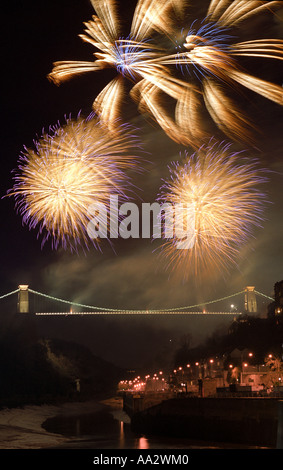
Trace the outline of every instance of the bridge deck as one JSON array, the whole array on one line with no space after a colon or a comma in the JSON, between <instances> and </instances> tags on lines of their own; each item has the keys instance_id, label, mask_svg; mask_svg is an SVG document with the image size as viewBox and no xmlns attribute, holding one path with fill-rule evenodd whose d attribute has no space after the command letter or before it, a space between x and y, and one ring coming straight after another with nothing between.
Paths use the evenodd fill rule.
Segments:
<instances>
[{"instance_id":1,"label":"bridge deck","mask_svg":"<svg viewBox=\"0 0 283 470\"><path fill-rule=\"evenodd\" d=\"M144 311L144 310L139 311L131 310L123 310L119 311L101 311L79 312L75 312L71 311L67 312L36 312L35 315L40 316L46 316L51 315L49 316L59 315L64 316L85 315L233 315L233 316L237 315L241 315L241 312L203 312L197 311L199 312L185 311L160 311L148 310Z\"/></svg>"}]
</instances>

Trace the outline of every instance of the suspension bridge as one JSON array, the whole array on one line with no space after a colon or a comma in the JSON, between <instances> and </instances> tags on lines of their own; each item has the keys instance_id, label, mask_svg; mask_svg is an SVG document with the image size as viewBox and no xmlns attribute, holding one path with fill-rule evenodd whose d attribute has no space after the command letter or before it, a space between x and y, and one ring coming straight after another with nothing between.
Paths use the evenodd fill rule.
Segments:
<instances>
[{"instance_id":1,"label":"suspension bridge","mask_svg":"<svg viewBox=\"0 0 283 470\"><path fill-rule=\"evenodd\" d=\"M83 316L84 315L234 315L242 315L242 312L236 310L232 304L229 311L208 310L215 304L233 299L240 296L244 297L245 313L257 313L257 295L273 302L273 298L260 292L256 291L254 286L248 286L241 291L221 298L192 305L162 309L117 309L84 304L70 300L59 298L33 290L27 285L19 285L17 289L4 295L0 295L0 301L9 297L17 296L17 312L21 314L33 314L37 316L56 316L60 315L64 316L77 315Z\"/></svg>"}]
</instances>

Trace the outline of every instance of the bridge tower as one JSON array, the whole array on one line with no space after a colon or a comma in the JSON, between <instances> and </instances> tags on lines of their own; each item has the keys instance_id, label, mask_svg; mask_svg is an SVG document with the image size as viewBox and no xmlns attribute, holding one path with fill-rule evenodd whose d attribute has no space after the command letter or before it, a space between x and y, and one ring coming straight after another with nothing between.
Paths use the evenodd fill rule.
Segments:
<instances>
[{"instance_id":1,"label":"bridge tower","mask_svg":"<svg viewBox=\"0 0 283 470\"><path fill-rule=\"evenodd\" d=\"M255 287L253 286L247 286L245 289L245 312L248 313L256 313L257 311L257 305L256 296L254 291Z\"/></svg>"},{"instance_id":2,"label":"bridge tower","mask_svg":"<svg viewBox=\"0 0 283 470\"><path fill-rule=\"evenodd\" d=\"M29 313L29 296L28 285L20 285L18 286L19 290L18 295L17 312L20 313Z\"/></svg>"}]
</instances>

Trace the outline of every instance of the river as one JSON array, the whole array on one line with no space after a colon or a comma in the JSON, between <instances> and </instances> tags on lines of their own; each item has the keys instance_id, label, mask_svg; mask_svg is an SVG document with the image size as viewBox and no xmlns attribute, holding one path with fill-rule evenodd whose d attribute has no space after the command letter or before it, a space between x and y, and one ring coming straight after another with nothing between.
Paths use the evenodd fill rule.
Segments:
<instances>
[{"instance_id":1,"label":"river","mask_svg":"<svg viewBox=\"0 0 283 470\"><path fill-rule=\"evenodd\" d=\"M165 449L235 449L247 447L230 444L222 444L209 442L198 442L188 439L143 435L137 435L132 432L129 417L122 409L121 404L108 400L103 402L94 401L86 402L66 403L59 405L44 405L38 406L32 405L21 408L4 409L0 410L0 449L6 450L35 449L89 449L93 450L114 449Z\"/></svg>"},{"instance_id":2,"label":"river","mask_svg":"<svg viewBox=\"0 0 283 470\"><path fill-rule=\"evenodd\" d=\"M190 439L139 435L134 434L131 429L130 419L126 413L121 409L114 409L109 406L104 406L103 408L93 413L73 415L69 416L57 416L47 419L41 426L49 433L53 433L63 435L68 440L55 447L58 449L130 449L197 449L244 448L244 446L240 446L226 444L197 442Z\"/></svg>"}]
</instances>

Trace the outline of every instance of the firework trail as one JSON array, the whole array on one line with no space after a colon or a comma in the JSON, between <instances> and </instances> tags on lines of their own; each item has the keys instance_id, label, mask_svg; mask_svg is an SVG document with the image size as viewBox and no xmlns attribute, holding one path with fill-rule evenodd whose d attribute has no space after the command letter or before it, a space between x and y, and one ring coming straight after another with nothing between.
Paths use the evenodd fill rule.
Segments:
<instances>
[{"instance_id":1,"label":"firework trail","mask_svg":"<svg viewBox=\"0 0 283 470\"><path fill-rule=\"evenodd\" d=\"M183 278L192 278L199 279L209 276L213 278L216 274L226 272L231 267L236 265L240 255L240 251L251 238L253 229L261 226L266 197L259 189L259 185L267 181L261 170L258 169L257 162L244 158L238 153L232 153L231 144L221 143L211 140L208 144L203 146L196 152L191 155L186 154L182 163L176 163L170 167L170 178L165 182L160 191L159 202L178 209L173 212L174 217L171 222L174 226L174 232L172 237L166 239L163 246L162 252L168 262L168 267L182 273ZM167 222L163 213L163 222Z\"/></svg>"},{"instance_id":2,"label":"firework trail","mask_svg":"<svg viewBox=\"0 0 283 470\"><path fill-rule=\"evenodd\" d=\"M93 16L92 20L86 23L85 33L80 35L83 41L90 43L95 49L101 51L94 53L95 60L90 62L84 61L63 61L55 62L53 70L48 77L57 84L69 79L75 75L87 72L93 72L107 68L115 68L119 74L99 93L93 103L93 111L108 125L111 130L115 129L116 121L119 116L124 93L124 78L129 79L133 84L142 79L149 80L158 85L158 76L167 72L165 68L158 59L161 55L160 48L154 45L149 39L149 35L154 31L164 31L170 29L170 24L168 12L172 6L178 11L178 2L174 0L165 0L161 3L148 0L140 0L136 7L132 23L130 34L125 37L121 36L119 22L114 1L90 0L97 14Z\"/></svg>"},{"instance_id":3,"label":"firework trail","mask_svg":"<svg viewBox=\"0 0 283 470\"><path fill-rule=\"evenodd\" d=\"M281 86L256 77L246 72L241 66L240 57L248 57L283 60L283 41L279 39L257 39L241 42L234 42L241 34L240 26L257 15L264 12L270 13L277 8L283 7L283 1L269 1L211 0L206 17L192 22L191 26L183 29L179 35L178 39L172 37L176 49L173 54L162 57L162 64L169 67L173 65L182 71L182 76L187 78L187 84L176 99L175 118L174 125L186 135L198 146L203 139L207 138L207 133L202 124L203 120L202 111L204 106L217 127L232 140L250 142L253 138L253 125L231 97L231 92L242 94L241 87L247 88L278 104L283 106L283 90ZM159 106L160 95L156 101L154 91L152 88L152 98L149 105L157 120L162 119ZM136 86L144 87L143 83Z\"/></svg>"},{"instance_id":4,"label":"firework trail","mask_svg":"<svg viewBox=\"0 0 283 470\"><path fill-rule=\"evenodd\" d=\"M132 148L138 145L137 139L131 134L131 129L121 125L117 136L118 127L114 136L109 135L99 121L91 115L87 120L80 117L76 120L68 119L63 127L58 125L52 128L37 141L33 149L25 149L20 156L18 168L14 177L15 184L8 194L15 197L17 211L21 214L23 223L34 229L38 229L38 234L43 237L42 245L49 239L54 249L62 248L76 251L79 246L86 248L92 243L95 247L100 249L101 239L97 238L91 240L87 231L88 224L92 219L93 214L89 209L95 205L103 204L108 211L111 193L117 195L125 202L129 197L131 183L127 171L135 169L136 161L136 156L131 153ZM103 217L100 222L105 225ZM102 231L108 227L100 227Z\"/></svg>"},{"instance_id":5,"label":"firework trail","mask_svg":"<svg viewBox=\"0 0 283 470\"><path fill-rule=\"evenodd\" d=\"M128 78L133 85L130 94L137 103L140 111L149 113L168 135L172 139L179 143L197 147L210 136L205 128L203 112L207 110L210 117L217 127L232 140L249 142L253 140L254 129L250 120L230 95L236 92L242 93L241 88L247 88L280 105L283 104L282 87L251 75L241 67L240 57L251 57L269 60L274 59L283 60L283 41L278 39L254 39L242 42L235 42L242 35L240 27L261 13L270 13L283 6L283 1L211 0L206 17L191 21L190 27L185 17L187 1L183 0L139 0L135 9L129 36L121 36L120 24L114 1L90 0L96 13L86 25L85 33L79 36L85 41L93 45L96 50L93 61L64 61L56 62L49 78L58 84L78 74L110 68L115 68L119 74L98 94L93 103L94 112L113 129L120 113L124 94L124 79ZM167 110L168 99L173 101L173 114Z\"/></svg>"}]
</instances>

